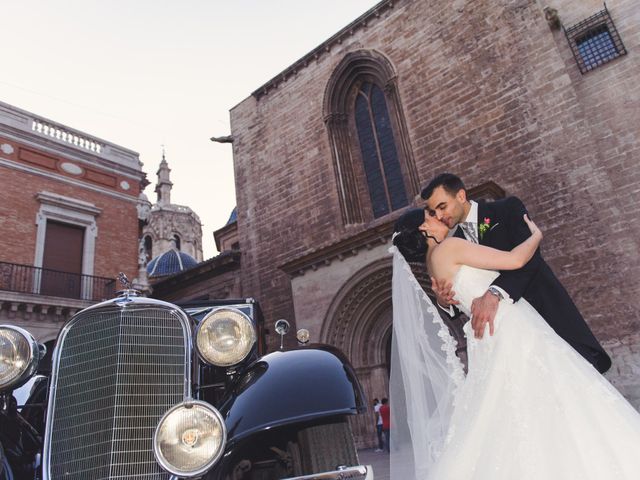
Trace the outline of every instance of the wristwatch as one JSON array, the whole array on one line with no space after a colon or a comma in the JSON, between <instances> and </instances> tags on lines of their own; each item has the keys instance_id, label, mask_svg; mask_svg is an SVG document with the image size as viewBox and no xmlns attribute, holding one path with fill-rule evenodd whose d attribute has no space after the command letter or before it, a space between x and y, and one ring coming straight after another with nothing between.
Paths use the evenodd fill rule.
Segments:
<instances>
[{"instance_id":1,"label":"wristwatch","mask_svg":"<svg viewBox=\"0 0 640 480\"><path fill-rule=\"evenodd\" d=\"M492 286L490 286L487 291L493 295L494 295L500 299L498 300L502 300L504 298L501 292L496 287Z\"/></svg>"}]
</instances>

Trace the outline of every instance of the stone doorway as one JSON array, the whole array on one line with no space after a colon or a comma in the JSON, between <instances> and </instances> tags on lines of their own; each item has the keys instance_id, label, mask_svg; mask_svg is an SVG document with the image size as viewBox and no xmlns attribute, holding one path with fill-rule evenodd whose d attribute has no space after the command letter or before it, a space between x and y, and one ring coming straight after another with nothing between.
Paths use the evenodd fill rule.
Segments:
<instances>
[{"instance_id":1,"label":"stone doorway","mask_svg":"<svg viewBox=\"0 0 640 480\"><path fill-rule=\"evenodd\" d=\"M350 360L357 373L366 395L369 408L367 413L353 418L352 425L358 448L371 448L376 445L375 418L371 407L374 398L388 397L392 332L392 294L391 290L392 270L391 258L387 257L370 263L351 276L342 286L334 297L323 323L321 334L321 342L334 345L341 349ZM466 345L462 331L465 318L459 317L452 321L445 319L459 345L458 354L464 361L466 356ZM429 296L433 298L428 275L424 264L411 264L412 269L416 277Z\"/></svg>"}]
</instances>

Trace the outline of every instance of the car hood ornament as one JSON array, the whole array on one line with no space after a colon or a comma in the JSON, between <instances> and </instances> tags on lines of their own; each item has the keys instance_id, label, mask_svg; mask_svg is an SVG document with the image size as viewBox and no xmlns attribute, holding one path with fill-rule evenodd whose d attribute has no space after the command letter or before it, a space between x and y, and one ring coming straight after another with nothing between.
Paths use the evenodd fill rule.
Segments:
<instances>
[{"instance_id":1,"label":"car hood ornament","mask_svg":"<svg viewBox=\"0 0 640 480\"><path fill-rule=\"evenodd\" d=\"M119 272L118 277L117 275L118 280L122 286L122 290L117 292L120 298L127 300L131 297L135 297L139 296L139 292L133 288L131 283L123 272Z\"/></svg>"},{"instance_id":2,"label":"car hood ornament","mask_svg":"<svg viewBox=\"0 0 640 480\"><path fill-rule=\"evenodd\" d=\"M119 281L123 288L123 289L127 290L131 289L131 284L127 277L123 272L119 272L117 277Z\"/></svg>"}]
</instances>

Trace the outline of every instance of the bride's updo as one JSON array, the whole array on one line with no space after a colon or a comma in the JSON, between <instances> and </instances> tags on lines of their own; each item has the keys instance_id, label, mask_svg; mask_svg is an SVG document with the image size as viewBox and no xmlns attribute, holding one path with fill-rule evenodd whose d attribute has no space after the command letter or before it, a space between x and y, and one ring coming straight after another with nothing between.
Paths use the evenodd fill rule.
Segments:
<instances>
[{"instance_id":1,"label":"bride's updo","mask_svg":"<svg viewBox=\"0 0 640 480\"><path fill-rule=\"evenodd\" d=\"M424 262L427 251L427 241L425 235L417 228L425 222L425 213L424 209L415 208L408 211L397 220L394 226L394 235L393 244L396 246L407 262Z\"/></svg>"}]
</instances>

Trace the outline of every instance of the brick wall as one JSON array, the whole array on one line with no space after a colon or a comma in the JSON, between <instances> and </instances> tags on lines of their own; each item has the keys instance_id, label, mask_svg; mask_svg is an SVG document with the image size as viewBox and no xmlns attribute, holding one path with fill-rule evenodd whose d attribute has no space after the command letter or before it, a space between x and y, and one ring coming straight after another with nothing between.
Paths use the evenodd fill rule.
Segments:
<instances>
[{"instance_id":1,"label":"brick wall","mask_svg":"<svg viewBox=\"0 0 640 480\"><path fill-rule=\"evenodd\" d=\"M2 180L2 202L0 202L0 230L3 234L0 238L0 261L30 265L34 264L36 244L36 216L40 208L40 204L35 195L44 191L90 203L103 210L96 218L98 232L95 245L94 275L115 278L120 271L124 271L131 280L137 275L138 221L135 201L136 197L132 195L130 201L40 175L24 171L19 171L0 164L0 173Z\"/></svg>"},{"instance_id":2,"label":"brick wall","mask_svg":"<svg viewBox=\"0 0 640 480\"><path fill-rule=\"evenodd\" d=\"M375 50L386 56L396 69L400 97L421 184L442 170L457 172L472 186L493 179L510 194L521 197L545 232L544 253L600 339L616 342L640 327L640 284L638 279L640 225L629 220L639 215L640 169L635 161L640 145L636 132L640 113L637 51L640 43L637 14L629 0L607 4L630 54L583 76L579 73L562 32L550 30L536 1L501 2L479 1L474 2L396 1L393 7L330 48L260 98L249 97L231 111L240 243L244 253L242 273L246 293L261 300L267 319L293 318L290 281L277 267L296 257L374 226L377 222L347 226L341 224L337 190L322 109L323 94L330 75L346 53L362 48ZM561 17L581 19L602 8L597 2L557 2Z\"/></svg>"},{"instance_id":3,"label":"brick wall","mask_svg":"<svg viewBox=\"0 0 640 480\"><path fill-rule=\"evenodd\" d=\"M640 411L640 385L638 381L640 374L640 334L636 333L620 339L610 340L603 343L604 348L610 353L613 360L613 365L611 369L605 376L630 402L636 409Z\"/></svg>"}]
</instances>

